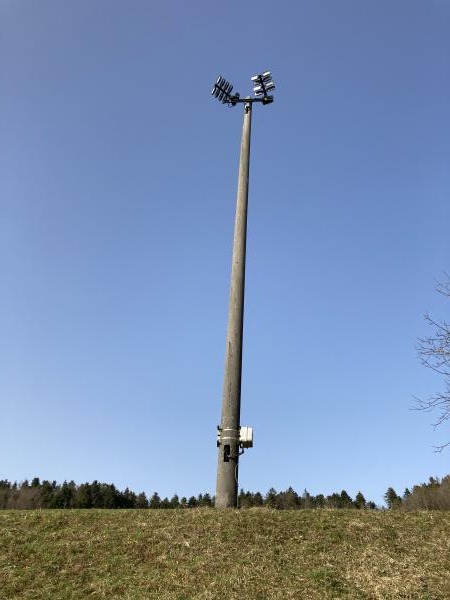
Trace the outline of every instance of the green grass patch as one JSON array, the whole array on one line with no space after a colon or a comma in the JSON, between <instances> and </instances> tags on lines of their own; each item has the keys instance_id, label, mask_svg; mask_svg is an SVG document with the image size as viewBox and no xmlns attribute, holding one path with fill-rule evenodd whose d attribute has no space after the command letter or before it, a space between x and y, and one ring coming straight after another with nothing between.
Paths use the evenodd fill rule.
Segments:
<instances>
[{"instance_id":1,"label":"green grass patch","mask_svg":"<svg viewBox=\"0 0 450 600\"><path fill-rule=\"evenodd\" d=\"M116 599L200 600L225 598L229 600L306 599L408 599L437 600L450 598L450 514L444 512L426 513L328 510L276 511L257 509L234 511L196 510L141 510L0 511L0 599L5 600L15 599L52 600L101 598Z\"/></svg>"}]
</instances>

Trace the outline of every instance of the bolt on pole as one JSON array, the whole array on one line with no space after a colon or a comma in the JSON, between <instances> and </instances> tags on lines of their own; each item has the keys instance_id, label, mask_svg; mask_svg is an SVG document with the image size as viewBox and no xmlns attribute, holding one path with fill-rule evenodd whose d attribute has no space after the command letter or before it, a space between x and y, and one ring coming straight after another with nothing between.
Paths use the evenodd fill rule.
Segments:
<instances>
[{"instance_id":1,"label":"bolt on pole","mask_svg":"<svg viewBox=\"0 0 450 600\"><path fill-rule=\"evenodd\" d=\"M239 450L242 359L244 304L247 221L252 104L249 102L244 104L244 116L238 181L232 263L225 369L222 399L222 412L218 443L219 443L216 494L215 507L220 508L237 508Z\"/></svg>"}]
</instances>

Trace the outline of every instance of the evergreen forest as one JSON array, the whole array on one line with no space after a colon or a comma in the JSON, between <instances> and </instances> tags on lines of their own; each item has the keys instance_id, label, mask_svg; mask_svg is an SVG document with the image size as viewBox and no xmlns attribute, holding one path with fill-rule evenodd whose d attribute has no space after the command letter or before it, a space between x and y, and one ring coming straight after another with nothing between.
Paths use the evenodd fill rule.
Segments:
<instances>
[{"instance_id":1,"label":"evergreen forest","mask_svg":"<svg viewBox=\"0 0 450 600\"><path fill-rule=\"evenodd\" d=\"M19 483L0 479L0 509L188 509L214 506L214 496L204 493L189 497L174 495L170 498L160 496L156 491L149 496L144 492L136 493L127 488L121 492L112 484L101 483L96 480L91 483L85 483L78 485L73 481L64 481L61 485L55 481L41 480L37 477L30 481L26 480ZM337 509L376 510L381 508L372 501L368 501L360 491L353 499L345 490L328 495L321 494L311 495L306 489L300 495L290 486L286 491L276 491L273 487L265 493L240 490L238 498L238 508L266 507L272 509ZM407 487L401 496L390 486L384 496L386 508L396 510L450 510L450 474L441 479L430 477L428 482L416 485L410 491Z\"/></svg>"}]
</instances>

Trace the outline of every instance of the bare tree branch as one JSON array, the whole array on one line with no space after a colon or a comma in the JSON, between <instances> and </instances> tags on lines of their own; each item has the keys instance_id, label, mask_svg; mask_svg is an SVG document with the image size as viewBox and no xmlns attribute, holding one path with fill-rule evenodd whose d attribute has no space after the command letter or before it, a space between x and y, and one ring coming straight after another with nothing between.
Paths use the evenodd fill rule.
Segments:
<instances>
[{"instance_id":1,"label":"bare tree branch","mask_svg":"<svg viewBox=\"0 0 450 600\"><path fill-rule=\"evenodd\" d=\"M426 400L415 398L416 404L415 410L421 410L425 412L438 411L438 417L434 424L435 428L450 420L450 324L443 320L437 321L429 316L429 314L425 314L425 320L434 330L434 336L419 338L417 346L418 356L422 365L436 372L444 377L444 391L432 395ZM450 299L450 276L445 274L446 278L444 282L438 282L436 286L436 291ZM442 445L434 447L436 452L442 452L444 448L450 445L450 441Z\"/></svg>"}]
</instances>

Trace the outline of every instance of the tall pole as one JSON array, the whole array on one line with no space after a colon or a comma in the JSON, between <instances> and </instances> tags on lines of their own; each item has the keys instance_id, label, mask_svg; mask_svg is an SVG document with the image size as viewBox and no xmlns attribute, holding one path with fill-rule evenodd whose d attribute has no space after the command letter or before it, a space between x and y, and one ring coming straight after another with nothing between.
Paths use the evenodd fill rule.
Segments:
<instances>
[{"instance_id":1,"label":"tall pole","mask_svg":"<svg viewBox=\"0 0 450 600\"><path fill-rule=\"evenodd\" d=\"M222 400L222 413L218 439L219 445L215 507L220 508L237 508L240 414L244 301L248 193L252 103L247 101L244 105L244 117L240 158L235 222L227 336L225 369Z\"/></svg>"}]
</instances>

